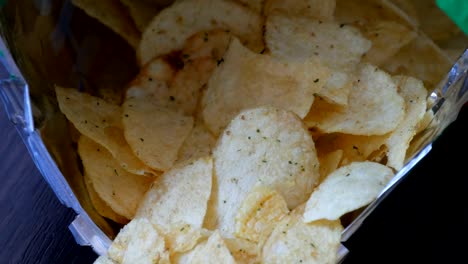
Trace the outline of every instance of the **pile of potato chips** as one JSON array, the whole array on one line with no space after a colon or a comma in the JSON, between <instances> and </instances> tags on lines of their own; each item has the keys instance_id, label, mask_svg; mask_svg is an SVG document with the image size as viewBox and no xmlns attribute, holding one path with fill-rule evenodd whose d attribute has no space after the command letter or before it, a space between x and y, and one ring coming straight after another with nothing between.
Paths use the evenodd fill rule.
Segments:
<instances>
[{"instance_id":1,"label":"pile of potato chips","mask_svg":"<svg viewBox=\"0 0 468 264\"><path fill-rule=\"evenodd\" d=\"M374 200L412 153L407 153L412 138L425 128L432 118L427 102L428 92L440 81L452 64L447 53L433 42L442 43L459 33L449 22L433 25L420 16L419 1L398 1L370 0L265 0L249 1L237 0L123 1L110 0L102 1L72 0L75 5L119 34L135 49L141 70L131 83L121 83L126 90L123 104L117 104L71 88L55 87L60 109L79 132L78 151L84 170L84 179L96 212L123 226L105 256L101 256L95 263L336 263L342 229L341 216L365 206Z\"/></svg>"}]
</instances>

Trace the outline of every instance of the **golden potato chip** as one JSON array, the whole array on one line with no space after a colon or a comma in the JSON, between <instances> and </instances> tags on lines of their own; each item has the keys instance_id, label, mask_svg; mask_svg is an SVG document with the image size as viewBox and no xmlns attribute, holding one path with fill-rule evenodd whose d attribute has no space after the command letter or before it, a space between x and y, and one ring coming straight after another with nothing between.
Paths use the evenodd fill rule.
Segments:
<instances>
[{"instance_id":1,"label":"golden potato chip","mask_svg":"<svg viewBox=\"0 0 468 264\"><path fill-rule=\"evenodd\" d=\"M342 71L332 71L332 72L324 87L316 94L331 103L343 106L346 106L348 103L348 97L354 82L354 77L352 73L346 73Z\"/></svg>"},{"instance_id":2,"label":"golden potato chip","mask_svg":"<svg viewBox=\"0 0 468 264\"><path fill-rule=\"evenodd\" d=\"M225 239L225 242L232 255L237 263L242 264L255 264L260 263L260 249L257 243L245 239L237 238L232 238L228 239Z\"/></svg>"},{"instance_id":3,"label":"golden potato chip","mask_svg":"<svg viewBox=\"0 0 468 264\"><path fill-rule=\"evenodd\" d=\"M414 39L418 35L414 31L403 25L393 21L380 21L368 27L364 34L368 39L372 41L372 47L364 56L363 60L375 65L380 66L388 59L394 55L404 46Z\"/></svg>"},{"instance_id":4,"label":"golden potato chip","mask_svg":"<svg viewBox=\"0 0 468 264\"><path fill-rule=\"evenodd\" d=\"M120 231L108 250L108 257L114 261L123 264L146 263L169 263L163 261L168 259L168 253L166 249L164 238L153 226L148 219L142 218L137 219L134 219L126 225Z\"/></svg>"},{"instance_id":5,"label":"golden potato chip","mask_svg":"<svg viewBox=\"0 0 468 264\"><path fill-rule=\"evenodd\" d=\"M118 214L104 201L103 201L95 190L93 186L90 178L86 175L84 175L84 180L90 199L95 210L101 215L107 218L112 220L117 223L124 224L128 223L129 219L126 218Z\"/></svg>"},{"instance_id":6,"label":"golden potato chip","mask_svg":"<svg viewBox=\"0 0 468 264\"><path fill-rule=\"evenodd\" d=\"M388 161L386 165L398 170L403 167L406 155L406 152L412 139L416 133L417 127L419 123L424 117L426 109L426 105L427 91L421 81L411 77L401 76L397 76L393 78L399 88L399 92L405 100L406 110L406 114L404 118L394 131L390 134L385 143L387 145L388 151L387 155Z\"/></svg>"},{"instance_id":7,"label":"golden potato chip","mask_svg":"<svg viewBox=\"0 0 468 264\"><path fill-rule=\"evenodd\" d=\"M337 263L337 255L340 245L341 233L343 229L339 220L334 221L322 220L307 224L303 222L300 214L294 213L284 218L278 223L262 249L262 263L276 263L280 264L287 263Z\"/></svg>"},{"instance_id":8,"label":"golden potato chip","mask_svg":"<svg viewBox=\"0 0 468 264\"><path fill-rule=\"evenodd\" d=\"M160 10L157 6L149 4L143 1L129 0L120 0L128 9L129 13L135 24L137 28L142 33L146 27L152 19L158 12Z\"/></svg>"},{"instance_id":9,"label":"golden potato chip","mask_svg":"<svg viewBox=\"0 0 468 264\"><path fill-rule=\"evenodd\" d=\"M213 162L211 157L204 157L194 161L176 166L167 171L156 180L148 191L140 204L137 214L138 217L147 217L153 224L165 227L180 223L190 224L195 228L202 227L207 208L207 204L212 188L212 178Z\"/></svg>"},{"instance_id":10,"label":"golden potato chip","mask_svg":"<svg viewBox=\"0 0 468 264\"><path fill-rule=\"evenodd\" d=\"M326 22L303 17L289 17L279 13L275 13L267 16L265 39L267 47L273 56L286 59L297 59L318 58L327 66L337 70L350 69L360 62L362 55L366 53L371 47L371 42L362 35L359 30L351 26L345 25L341 25L335 22Z\"/></svg>"},{"instance_id":11,"label":"golden potato chip","mask_svg":"<svg viewBox=\"0 0 468 264\"><path fill-rule=\"evenodd\" d=\"M373 162L366 161L362 162L354 162L338 169L333 172L316 188L307 202L304 214L304 221L308 223L314 221L322 219L336 220L346 213L362 207L368 204L377 197L391 178L394 176L393 172L389 167Z\"/></svg>"},{"instance_id":12,"label":"golden potato chip","mask_svg":"<svg viewBox=\"0 0 468 264\"><path fill-rule=\"evenodd\" d=\"M124 38L131 46L136 48L138 43L140 39L140 35L133 22L128 15L125 9L118 0L101 0L97 1L91 0L72 0L72 4L83 10L87 14L92 17L96 19Z\"/></svg>"},{"instance_id":13,"label":"golden potato chip","mask_svg":"<svg viewBox=\"0 0 468 264\"><path fill-rule=\"evenodd\" d=\"M313 141L301 121L296 115L289 111L268 107L263 107L244 111L234 118L220 138L214 151L215 171L217 184L212 187L217 195L214 204L216 215L210 217L216 217L217 227L226 238L232 238L235 230L235 216L244 200L256 185L263 185L276 191L282 195L286 201L289 208L293 208L307 199L319 177L319 166Z\"/></svg>"},{"instance_id":14,"label":"golden potato chip","mask_svg":"<svg viewBox=\"0 0 468 264\"><path fill-rule=\"evenodd\" d=\"M339 167L341 160L343 156L343 150L339 149L336 150L325 154L320 155L320 151L318 157L320 165L320 181L318 182L322 182L330 173L334 171ZM318 147L317 145L317 150L319 150Z\"/></svg>"},{"instance_id":15,"label":"golden potato chip","mask_svg":"<svg viewBox=\"0 0 468 264\"><path fill-rule=\"evenodd\" d=\"M316 127L326 133L339 132L357 135L381 135L390 132L395 129L399 122L403 119L404 113L404 103L402 98L397 92L396 85L388 74L371 65L364 65L360 71L358 81L353 87L350 94L347 106L341 108L328 104L323 100L315 100L315 101L308 115L304 120L309 127Z\"/></svg>"},{"instance_id":16,"label":"golden potato chip","mask_svg":"<svg viewBox=\"0 0 468 264\"><path fill-rule=\"evenodd\" d=\"M278 221L288 214L289 210L283 197L277 192L269 188L262 186L258 186L251 190L242 203L235 217L235 236L246 239L251 241L258 242L262 241L268 237Z\"/></svg>"},{"instance_id":17,"label":"golden potato chip","mask_svg":"<svg viewBox=\"0 0 468 264\"><path fill-rule=\"evenodd\" d=\"M211 263L216 264L220 263L227 264L234 264L236 263L234 259L221 236L218 231L215 231L209 238L206 242L197 246L192 253L190 259L189 263L196 264L209 264Z\"/></svg>"},{"instance_id":18,"label":"golden potato chip","mask_svg":"<svg viewBox=\"0 0 468 264\"><path fill-rule=\"evenodd\" d=\"M123 113L122 120L125 138L136 155L148 166L154 169L164 171L171 168L177 157L178 152L185 139L189 134L193 126L193 117L186 115L180 110L175 102L177 100L168 88L167 80L172 76L172 69L165 63L161 60L155 60L147 66L132 84L127 93L123 106Z\"/></svg>"},{"instance_id":19,"label":"golden potato chip","mask_svg":"<svg viewBox=\"0 0 468 264\"><path fill-rule=\"evenodd\" d=\"M194 127L191 131L189 135L185 140L179 151L178 155L177 162L183 162L192 159L194 159L209 155L210 155L212 150L216 143L216 139L209 131L206 127L202 120L196 120Z\"/></svg>"},{"instance_id":20,"label":"golden potato chip","mask_svg":"<svg viewBox=\"0 0 468 264\"><path fill-rule=\"evenodd\" d=\"M85 173L90 179L95 190L103 201L109 205L116 213L125 217L128 219L132 219L142 198L152 182L152 178L148 177L142 177L138 175L132 174L122 169L116 161L106 149L86 136L82 136L78 143L78 152L83 163Z\"/></svg>"},{"instance_id":21,"label":"golden potato chip","mask_svg":"<svg viewBox=\"0 0 468 264\"><path fill-rule=\"evenodd\" d=\"M274 11L278 11L288 15L289 16L305 16L323 20L333 20L334 13L336 4L334 0L266 0L265 2L264 13L268 15Z\"/></svg>"},{"instance_id":22,"label":"golden potato chip","mask_svg":"<svg viewBox=\"0 0 468 264\"><path fill-rule=\"evenodd\" d=\"M92 263L97 264L116 264L115 262L106 256L101 256L99 257Z\"/></svg>"},{"instance_id":23,"label":"golden potato chip","mask_svg":"<svg viewBox=\"0 0 468 264\"><path fill-rule=\"evenodd\" d=\"M250 9L232 1L226 0L187 0L177 2L162 11L153 19L144 32L138 50L139 59L142 65L158 56L182 49L185 42L190 36L201 31L209 31L215 29L224 29L228 30L238 37L250 48L255 51L261 51L263 48L262 33L262 20L259 14Z\"/></svg>"},{"instance_id":24,"label":"golden potato chip","mask_svg":"<svg viewBox=\"0 0 468 264\"><path fill-rule=\"evenodd\" d=\"M153 173L153 170L148 167L140 160L135 156L125 139L123 133L121 121L121 108L117 105L109 103L99 98L78 91L74 89L57 87L55 89L60 110L75 127L80 133L90 138L105 147L120 164L125 169L135 174L141 175Z\"/></svg>"},{"instance_id":25,"label":"golden potato chip","mask_svg":"<svg viewBox=\"0 0 468 264\"><path fill-rule=\"evenodd\" d=\"M314 98L314 94L322 88L329 75L328 69L315 60L301 61L280 61L268 55L256 54L244 47L238 40L234 39L224 57L223 61L214 71L208 83L208 87L202 100L203 117L208 127L217 136L231 120L241 111L245 109L268 105L286 109L292 111L301 117L305 116L309 110Z\"/></svg>"},{"instance_id":26,"label":"golden potato chip","mask_svg":"<svg viewBox=\"0 0 468 264\"><path fill-rule=\"evenodd\" d=\"M193 60L199 58L204 58L209 57L213 59L217 64L219 60L221 60L228 47L233 37L230 31L221 29L214 29L216 30L206 31L200 32L188 38L182 51L182 56L185 63L189 63Z\"/></svg>"},{"instance_id":27,"label":"golden potato chip","mask_svg":"<svg viewBox=\"0 0 468 264\"><path fill-rule=\"evenodd\" d=\"M263 3L266 1L264 0L238 0L238 2L239 2L255 11L256 12L260 14L262 13L263 5Z\"/></svg>"},{"instance_id":28,"label":"golden potato chip","mask_svg":"<svg viewBox=\"0 0 468 264\"><path fill-rule=\"evenodd\" d=\"M210 231L199 228L194 227L189 224L183 223L178 223L167 227L161 227L161 232L165 235L166 246L169 250L172 256L177 253L181 253L186 252L194 248L201 240L210 236Z\"/></svg>"},{"instance_id":29,"label":"golden potato chip","mask_svg":"<svg viewBox=\"0 0 468 264\"><path fill-rule=\"evenodd\" d=\"M395 75L397 74L411 76L424 81L428 89L432 90L448 72L452 66L452 62L448 56L435 44L425 36L419 35L407 45L401 48L397 53L384 63L382 67L386 70Z\"/></svg>"}]
</instances>

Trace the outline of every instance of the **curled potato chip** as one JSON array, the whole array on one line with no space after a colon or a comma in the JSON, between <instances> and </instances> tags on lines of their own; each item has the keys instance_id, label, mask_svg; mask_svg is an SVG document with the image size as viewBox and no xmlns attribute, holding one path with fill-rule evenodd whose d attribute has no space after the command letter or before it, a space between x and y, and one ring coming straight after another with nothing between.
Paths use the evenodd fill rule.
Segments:
<instances>
[{"instance_id":1,"label":"curled potato chip","mask_svg":"<svg viewBox=\"0 0 468 264\"><path fill-rule=\"evenodd\" d=\"M320 165L320 182L321 182L332 172L336 170L339 166L343 156L343 150L339 149L336 150L325 154L320 154L320 151L318 157ZM318 147L317 145L317 150L319 151Z\"/></svg>"},{"instance_id":2,"label":"curled potato chip","mask_svg":"<svg viewBox=\"0 0 468 264\"><path fill-rule=\"evenodd\" d=\"M308 223L314 221L322 219L334 220L338 219L344 214L365 206L375 199L389 181L394 175L392 170L388 167L374 162L365 161L363 162L354 162L338 169L329 175L325 179L312 194L310 198L307 202L304 214L304 221Z\"/></svg>"},{"instance_id":3,"label":"curled potato chip","mask_svg":"<svg viewBox=\"0 0 468 264\"><path fill-rule=\"evenodd\" d=\"M186 63L198 58L212 58L217 64L219 59L220 60L229 46L233 36L228 30L219 29L215 29L215 30L200 32L188 38L182 51L183 58Z\"/></svg>"},{"instance_id":4,"label":"curled potato chip","mask_svg":"<svg viewBox=\"0 0 468 264\"><path fill-rule=\"evenodd\" d=\"M315 100L309 114L304 120L309 127L317 127L324 132L328 133L337 132L347 133L357 135L381 135L390 132L395 129L398 124L403 118L405 109L403 99L397 92L396 85L388 74L371 65L364 65L360 71L358 80L352 89L349 98L348 106L342 107L338 107L327 103L323 100Z\"/></svg>"},{"instance_id":5,"label":"curled potato chip","mask_svg":"<svg viewBox=\"0 0 468 264\"><path fill-rule=\"evenodd\" d=\"M394 131L388 136L385 143L388 149L387 157L388 159L387 165L397 170L401 169L403 167L406 155L406 152L412 139L416 133L418 124L425 116L427 91L421 81L411 77L401 76L397 76L393 78L399 88L399 92L405 100L406 110L406 114L404 118Z\"/></svg>"},{"instance_id":6,"label":"curled potato chip","mask_svg":"<svg viewBox=\"0 0 468 264\"><path fill-rule=\"evenodd\" d=\"M124 127L124 132L125 138L135 154L148 166L154 169L164 171L171 168L177 158L177 154L185 139L189 134L193 126L193 117L186 115L176 102L181 99L176 98L176 93L169 89L167 82L173 76L173 72L170 66L162 60L157 59L153 61L145 67L128 90L123 106L122 122Z\"/></svg>"},{"instance_id":7,"label":"curled potato chip","mask_svg":"<svg viewBox=\"0 0 468 264\"><path fill-rule=\"evenodd\" d=\"M177 2L160 12L151 22L144 32L138 49L140 62L144 64L156 57L173 51L182 49L185 42L190 36L201 31L209 31L215 29L224 29L228 30L238 37L249 47L256 51L260 51L263 47L262 34L262 23L260 15L252 10L232 1L226 0L188 0Z\"/></svg>"},{"instance_id":8,"label":"curled potato chip","mask_svg":"<svg viewBox=\"0 0 468 264\"><path fill-rule=\"evenodd\" d=\"M332 72L325 86L316 94L331 103L343 106L346 106L348 103L348 97L354 82L354 78L352 74L341 71L332 71Z\"/></svg>"},{"instance_id":9,"label":"curled potato chip","mask_svg":"<svg viewBox=\"0 0 468 264\"><path fill-rule=\"evenodd\" d=\"M253 189L246 197L242 203L235 217L235 235L238 237L247 239L251 241L258 242L262 241L268 237L278 221L283 217L288 214L289 211L286 203L283 197L275 191L263 186L258 186Z\"/></svg>"},{"instance_id":10,"label":"curled potato chip","mask_svg":"<svg viewBox=\"0 0 468 264\"><path fill-rule=\"evenodd\" d=\"M269 14L276 10L286 14L289 16L305 16L319 19L324 20L333 20L334 13L336 4L335 0L266 0L265 2L264 13L268 15Z\"/></svg>"},{"instance_id":11,"label":"curled potato chip","mask_svg":"<svg viewBox=\"0 0 468 264\"><path fill-rule=\"evenodd\" d=\"M388 59L394 55L404 46L414 39L417 35L417 33L406 26L393 21L380 21L370 26L369 26L364 34L368 39L372 41L372 48L364 55L364 61L366 61L377 66L381 65Z\"/></svg>"},{"instance_id":12,"label":"curled potato chip","mask_svg":"<svg viewBox=\"0 0 468 264\"><path fill-rule=\"evenodd\" d=\"M121 108L117 105L109 103L99 98L78 91L74 89L58 87L55 89L60 109L80 133L90 138L105 147L120 164L125 169L132 173L140 175L153 174L153 170L148 167L140 160L135 156L125 139L123 134L122 125L120 118L121 114Z\"/></svg>"},{"instance_id":13,"label":"curled potato chip","mask_svg":"<svg viewBox=\"0 0 468 264\"><path fill-rule=\"evenodd\" d=\"M210 235L209 231L199 228L194 227L189 224L183 223L178 223L167 227L160 227L160 231L164 234L166 245L172 255L175 255L177 253L183 253L188 251L194 248L201 240L206 238Z\"/></svg>"},{"instance_id":14,"label":"curled potato chip","mask_svg":"<svg viewBox=\"0 0 468 264\"><path fill-rule=\"evenodd\" d=\"M185 140L179 151L178 155L177 162L183 162L192 159L194 159L209 155L210 155L212 150L216 143L216 139L215 138L206 127L202 120L196 120L194 127L191 131L189 135Z\"/></svg>"},{"instance_id":15,"label":"curled potato chip","mask_svg":"<svg viewBox=\"0 0 468 264\"><path fill-rule=\"evenodd\" d=\"M135 24L137 28L142 33L146 27L154 16L158 13L159 10L157 6L149 4L143 1L127 0L120 0L128 9L129 13Z\"/></svg>"},{"instance_id":16,"label":"curled potato chip","mask_svg":"<svg viewBox=\"0 0 468 264\"><path fill-rule=\"evenodd\" d=\"M169 255L166 250L164 238L153 226L148 219L143 218L133 219L133 220L123 227L113 242L108 250L108 257L114 261L122 264L145 263L168 263Z\"/></svg>"},{"instance_id":17,"label":"curled potato chip","mask_svg":"<svg viewBox=\"0 0 468 264\"><path fill-rule=\"evenodd\" d=\"M84 181L92 204L95 210L102 216L112 220L117 223L124 224L128 223L129 219L126 218L116 213L105 201L101 199L99 195L95 190L92 184L92 182L88 175L84 175Z\"/></svg>"},{"instance_id":18,"label":"curled potato chip","mask_svg":"<svg viewBox=\"0 0 468 264\"><path fill-rule=\"evenodd\" d=\"M209 129L215 134L219 134L230 121L234 117L241 111L245 109L263 106L273 106L290 110L303 118L309 110L314 98L314 94L322 88L329 75L328 69L315 60L301 61L278 60L268 55L256 54L244 47L238 40L234 39L225 55L222 63L216 68L209 81L208 86L202 101L203 117Z\"/></svg>"},{"instance_id":19,"label":"curled potato chip","mask_svg":"<svg viewBox=\"0 0 468 264\"><path fill-rule=\"evenodd\" d=\"M142 198L152 182L152 178L148 177L142 177L138 175L132 174L122 169L116 161L106 149L86 136L81 136L78 145L78 152L83 163L85 173L90 179L95 190L98 194L112 209L112 210L128 219L132 219Z\"/></svg>"},{"instance_id":20,"label":"curled potato chip","mask_svg":"<svg viewBox=\"0 0 468 264\"><path fill-rule=\"evenodd\" d=\"M90 16L98 20L102 23L121 36L133 47L137 47L140 37L140 35L133 22L129 17L125 9L118 0L101 0L97 1L91 0L72 0L73 4L81 9Z\"/></svg>"},{"instance_id":21,"label":"curled potato chip","mask_svg":"<svg viewBox=\"0 0 468 264\"><path fill-rule=\"evenodd\" d=\"M215 231L208 239L206 242L199 245L195 248L191 254L189 263L196 264L209 264L211 263L216 264L221 263L230 264L234 264L236 263L219 232Z\"/></svg>"},{"instance_id":22,"label":"curled potato chip","mask_svg":"<svg viewBox=\"0 0 468 264\"><path fill-rule=\"evenodd\" d=\"M296 115L289 111L268 107L264 107L243 111L235 118L225 130L219 140L214 152L216 183L213 190L217 194L213 203L216 220L217 227L225 237L232 238L235 231L235 216L239 209L242 202L256 185L263 185L276 191L284 197L289 208L293 208L307 199L319 177L319 166L313 141L301 121Z\"/></svg>"},{"instance_id":23,"label":"curled potato chip","mask_svg":"<svg viewBox=\"0 0 468 264\"><path fill-rule=\"evenodd\" d=\"M302 221L302 215L298 212L294 212L277 223L275 228L263 247L262 252L262 263L276 263L280 264L285 263L337 263L337 253L340 245L341 233L343 228L339 220L332 221L324 220L317 221L307 224Z\"/></svg>"},{"instance_id":24,"label":"curled potato chip","mask_svg":"<svg viewBox=\"0 0 468 264\"><path fill-rule=\"evenodd\" d=\"M189 224L196 228L202 227L207 208L207 204L212 188L212 178L213 162L210 157L205 157L183 164L178 165L172 168L159 177L153 184L144 197L138 209L137 217L144 217L149 219L153 224L166 227L181 223Z\"/></svg>"}]
</instances>

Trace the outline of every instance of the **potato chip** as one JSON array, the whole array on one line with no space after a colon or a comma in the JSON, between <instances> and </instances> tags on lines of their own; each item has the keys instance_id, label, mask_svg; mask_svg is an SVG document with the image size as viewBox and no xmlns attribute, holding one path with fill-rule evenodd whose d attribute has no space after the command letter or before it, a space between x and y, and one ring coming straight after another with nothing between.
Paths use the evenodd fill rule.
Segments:
<instances>
[{"instance_id":1,"label":"potato chip","mask_svg":"<svg viewBox=\"0 0 468 264\"><path fill-rule=\"evenodd\" d=\"M166 227L181 223L191 224L194 228L202 227L207 208L207 204L212 188L212 178L213 162L211 158L205 157L194 161L176 166L167 171L156 180L146 194L138 209L137 216L147 218L154 224Z\"/></svg>"},{"instance_id":2,"label":"potato chip","mask_svg":"<svg viewBox=\"0 0 468 264\"><path fill-rule=\"evenodd\" d=\"M368 39L372 41L372 47L364 56L363 60L375 65L380 66L387 60L394 55L404 46L413 40L418 35L414 31L403 25L393 21L380 21L368 27L364 34Z\"/></svg>"},{"instance_id":3,"label":"potato chip","mask_svg":"<svg viewBox=\"0 0 468 264\"><path fill-rule=\"evenodd\" d=\"M209 264L211 263L216 264L220 263L227 264L234 264L236 263L233 257L230 253L224 241L219 232L215 231L209 238L206 242L197 246L194 250L190 258L189 263L196 264Z\"/></svg>"},{"instance_id":4,"label":"potato chip","mask_svg":"<svg viewBox=\"0 0 468 264\"><path fill-rule=\"evenodd\" d=\"M289 213L287 205L283 197L277 192L266 187L258 186L251 190L242 203L235 217L235 236L246 239L251 241L258 242L262 241L268 237L278 221Z\"/></svg>"},{"instance_id":5,"label":"potato chip","mask_svg":"<svg viewBox=\"0 0 468 264\"><path fill-rule=\"evenodd\" d=\"M250 48L255 51L261 51L263 48L262 33L262 20L259 14L250 9L232 1L226 0L187 0L177 2L162 11L153 19L144 32L138 50L139 59L142 65L158 56L182 49L185 42L190 36L201 31L209 31L215 29L224 29L228 30L238 37Z\"/></svg>"},{"instance_id":6,"label":"potato chip","mask_svg":"<svg viewBox=\"0 0 468 264\"><path fill-rule=\"evenodd\" d=\"M95 264L116 264L116 263L106 256L100 256L92 263Z\"/></svg>"},{"instance_id":7,"label":"potato chip","mask_svg":"<svg viewBox=\"0 0 468 264\"><path fill-rule=\"evenodd\" d=\"M398 170L399 170L403 167L409 143L416 133L417 125L423 118L425 114L426 106L427 91L421 81L411 77L401 76L397 76L393 78L399 88L399 92L405 100L406 110L406 114L403 120L391 134L387 139L385 143L387 145L388 151L387 157L388 161L386 165Z\"/></svg>"},{"instance_id":8,"label":"potato chip","mask_svg":"<svg viewBox=\"0 0 468 264\"><path fill-rule=\"evenodd\" d=\"M108 257L114 261L121 264L148 263L168 263L168 253L166 250L164 238L153 226L148 219L142 218L134 219L126 225L120 231L108 250Z\"/></svg>"},{"instance_id":9,"label":"potato chip","mask_svg":"<svg viewBox=\"0 0 468 264\"><path fill-rule=\"evenodd\" d=\"M133 23L125 9L118 0L102 0L98 1L90 0L72 0L73 4L84 11L88 15L98 20L102 23L121 36L133 47L137 47L140 37L140 35L138 31L135 27Z\"/></svg>"},{"instance_id":10,"label":"potato chip","mask_svg":"<svg viewBox=\"0 0 468 264\"><path fill-rule=\"evenodd\" d=\"M301 61L285 61L277 60L268 55L255 54L246 48L237 40L233 40L220 65L216 68L209 81L208 86L202 101L203 117L208 127L214 134L218 135L230 121L234 117L241 111L245 109L268 105L286 109L292 111L301 117L305 116L309 110L314 98L314 94L322 88L329 75L329 70L315 60Z\"/></svg>"},{"instance_id":11,"label":"potato chip","mask_svg":"<svg viewBox=\"0 0 468 264\"><path fill-rule=\"evenodd\" d=\"M103 201L95 190L93 186L90 178L86 175L84 175L84 180L90 199L95 210L101 215L107 218L112 220L117 223L124 224L128 223L129 220L113 211L113 209L104 201Z\"/></svg>"},{"instance_id":12,"label":"potato chip","mask_svg":"<svg viewBox=\"0 0 468 264\"><path fill-rule=\"evenodd\" d=\"M245 239L237 238L231 238L229 239L225 239L225 242L229 250L237 263L242 264L256 264L260 263L260 247L259 249L258 244Z\"/></svg>"},{"instance_id":13,"label":"potato chip","mask_svg":"<svg viewBox=\"0 0 468 264\"><path fill-rule=\"evenodd\" d=\"M302 215L294 213L284 218L277 224L273 232L268 239L265 244L262 251L262 263L276 263L280 264L285 263L337 263L337 254L340 244L342 227L339 220L334 221L322 220L307 224L302 221Z\"/></svg>"},{"instance_id":14,"label":"potato chip","mask_svg":"<svg viewBox=\"0 0 468 264\"><path fill-rule=\"evenodd\" d=\"M318 182L322 182L330 173L334 171L339 167L341 160L343 156L343 151L344 150L338 149L337 150L323 154L320 155L320 151L318 157L320 165L320 181ZM317 150L319 150L318 147L317 145Z\"/></svg>"},{"instance_id":15,"label":"potato chip","mask_svg":"<svg viewBox=\"0 0 468 264\"><path fill-rule=\"evenodd\" d=\"M135 24L137 28L142 33L146 27L152 19L158 12L159 10L157 6L146 3L144 1L126 0L120 0L128 9L129 13Z\"/></svg>"},{"instance_id":16,"label":"potato chip","mask_svg":"<svg viewBox=\"0 0 468 264\"><path fill-rule=\"evenodd\" d=\"M365 161L363 162L355 162L337 169L324 180L312 194L310 198L307 202L304 214L304 221L308 223L314 221L322 219L334 220L338 219L343 215L366 205L376 198L388 182L394 175L392 170L388 167L374 162Z\"/></svg>"},{"instance_id":17,"label":"potato chip","mask_svg":"<svg viewBox=\"0 0 468 264\"><path fill-rule=\"evenodd\" d=\"M268 15L274 11L278 11L288 15L289 16L305 16L323 20L333 20L334 13L336 4L334 0L266 0L265 3L264 13Z\"/></svg>"},{"instance_id":18,"label":"potato chip","mask_svg":"<svg viewBox=\"0 0 468 264\"><path fill-rule=\"evenodd\" d=\"M263 3L266 1L264 0L238 0L238 2L239 2L255 11L256 12L260 14L262 13L263 5Z\"/></svg>"},{"instance_id":19,"label":"potato chip","mask_svg":"<svg viewBox=\"0 0 468 264\"><path fill-rule=\"evenodd\" d=\"M403 0L390 0L391 4L392 3L408 15L409 18L414 21L415 25L419 26L421 17L419 17L419 15L415 5L411 2L413 1Z\"/></svg>"},{"instance_id":20,"label":"potato chip","mask_svg":"<svg viewBox=\"0 0 468 264\"><path fill-rule=\"evenodd\" d=\"M419 35L407 45L401 48L399 52L397 53L384 63L383 68L391 73L395 75L397 74L411 76L424 81L428 89L432 90L447 73L452 66L452 62L448 56L429 39L423 35Z\"/></svg>"},{"instance_id":21,"label":"potato chip","mask_svg":"<svg viewBox=\"0 0 468 264\"><path fill-rule=\"evenodd\" d=\"M160 231L164 234L166 243L166 247L169 248L171 255L178 253L186 252L194 248L201 240L210 236L210 231L199 228L194 227L189 224L183 223L178 223L167 227L161 227Z\"/></svg>"},{"instance_id":22,"label":"potato chip","mask_svg":"<svg viewBox=\"0 0 468 264\"><path fill-rule=\"evenodd\" d=\"M244 200L255 185L263 185L280 193L285 199L289 208L293 208L307 199L319 177L319 166L313 141L299 118L293 112L267 107L242 111L230 124L220 138L214 151L215 171L217 183L214 187L214 191L217 195L214 205L216 215L210 217L216 217L217 227L225 237L232 238L235 230L235 216Z\"/></svg>"},{"instance_id":23,"label":"potato chip","mask_svg":"<svg viewBox=\"0 0 468 264\"><path fill-rule=\"evenodd\" d=\"M388 74L371 65L364 65L360 71L358 81L353 87L350 94L347 106L341 108L328 104L323 100L315 100L309 114L304 120L309 127L316 127L325 133L339 132L357 135L381 135L390 132L395 129L399 122L403 119L404 113L404 103L402 98L397 92L396 85Z\"/></svg>"},{"instance_id":24,"label":"potato chip","mask_svg":"<svg viewBox=\"0 0 468 264\"><path fill-rule=\"evenodd\" d=\"M216 143L216 139L209 131L206 127L202 120L196 120L194 127L191 131L189 135L185 140L179 151L178 155L177 162L183 162L192 159L194 159L209 155L210 155L212 150Z\"/></svg>"},{"instance_id":25,"label":"potato chip","mask_svg":"<svg viewBox=\"0 0 468 264\"><path fill-rule=\"evenodd\" d=\"M198 58L204 58L209 57L218 63L219 60L221 60L229 45L233 37L230 31L221 29L215 29L215 30L200 32L188 38L182 51L182 56L185 63L186 63Z\"/></svg>"},{"instance_id":26,"label":"potato chip","mask_svg":"<svg viewBox=\"0 0 468 264\"><path fill-rule=\"evenodd\" d=\"M132 84L132 86L128 89L125 101L123 105L123 115L122 120L125 138L136 155L148 166L155 169L163 171L170 169L177 158L178 151L185 139L189 134L193 126L193 118L183 113L175 102L177 100L168 88L167 81L172 75L172 71L169 66L161 60L155 60L147 66Z\"/></svg>"},{"instance_id":27,"label":"potato chip","mask_svg":"<svg viewBox=\"0 0 468 264\"><path fill-rule=\"evenodd\" d=\"M132 174L122 169L116 161L106 149L86 136L82 136L78 143L78 152L83 163L85 173L90 179L95 190L103 201L109 205L116 213L125 217L128 219L132 219L141 200L152 182L152 178L148 177L142 177L138 175Z\"/></svg>"},{"instance_id":28,"label":"potato chip","mask_svg":"<svg viewBox=\"0 0 468 264\"><path fill-rule=\"evenodd\" d=\"M346 106L348 103L348 97L354 82L354 76L350 73L346 73L342 71L332 71L332 72L325 86L316 94L331 103L343 106Z\"/></svg>"},{"instance_id":29,"label":"potato chip","mask_svg":"<svg viewBox=\"0 0 468 264\"><path fill-rule=\"evenodd\" d=\"M121 108L117 105L109 103L99 98L68 88L62 88L57 86L55 89L60 110L77 129L82 134L90 138L105 147L120 164L125 169L135 174L142 175L153 173L153 170L148 167L134 155L130 147L124 139L121 121Z\"/></svg>"}]
</instances>

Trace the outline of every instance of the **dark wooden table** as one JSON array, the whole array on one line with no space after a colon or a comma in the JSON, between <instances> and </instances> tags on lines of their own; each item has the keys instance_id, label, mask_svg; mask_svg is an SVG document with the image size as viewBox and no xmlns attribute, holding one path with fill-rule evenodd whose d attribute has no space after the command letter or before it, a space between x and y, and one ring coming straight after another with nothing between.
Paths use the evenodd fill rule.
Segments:
<instances>
[{"instance_id":1,"label":"dark wooden table","mask_svg":"<svg viewBox=\"0 0 468 264\"><path fill-rule=\"evenodd\" d=\"M430 154L421 162L414 169L366 221L362 227L346 244L351 252L344 263L466 263L467 238L468 210L468 130L468 110L466 106L459 118L436 142ZM73 211L61 205L36 168L16 131L7 119L3 107L0 108L0 263L92 263L97 255L88 247L81 247L76 244L68 228L75 215Z\"/></svg>"}]
</instances>

